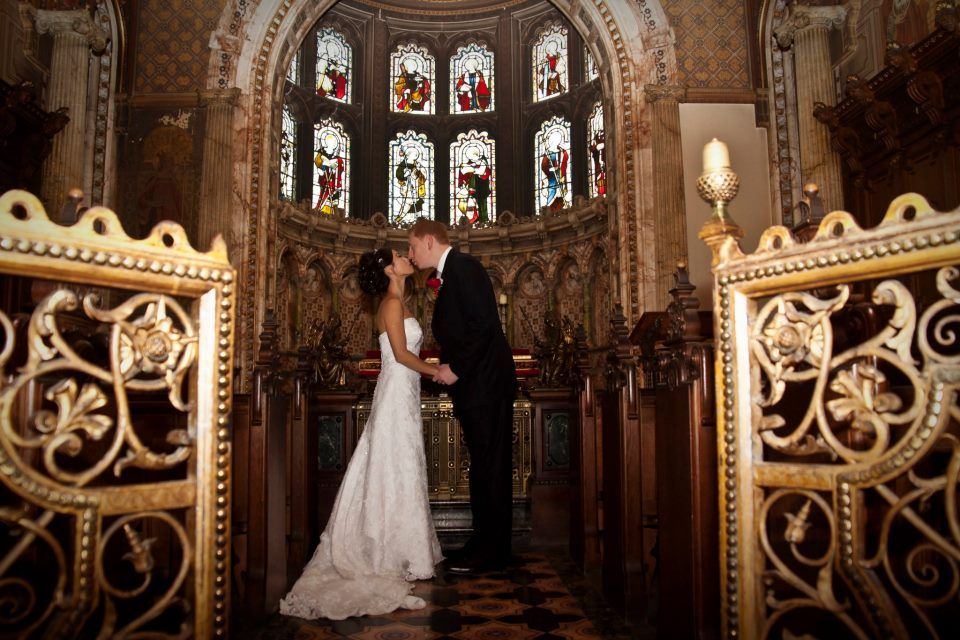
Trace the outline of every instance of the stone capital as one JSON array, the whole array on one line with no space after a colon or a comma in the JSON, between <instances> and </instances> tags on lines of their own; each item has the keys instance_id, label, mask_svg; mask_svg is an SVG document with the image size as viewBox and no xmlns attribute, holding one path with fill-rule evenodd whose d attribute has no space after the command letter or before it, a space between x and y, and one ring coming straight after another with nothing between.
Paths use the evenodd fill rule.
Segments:
<instances>
[{"instance_id":1,"label":"stone capital","mask_svg":"<svg viewBox=\"0 0 960 640\"><path fill-rule=\"evenodd\" d=\"M236 87L223 89L218 88L212 89L205 89L198 92L199 102L201 106L226 106L233 107L238 105L240 94L240 89Z\"/></svg>"},{"instance_id":2,"label":"stone capital","mask_svg":"<svg viewBox=\"0 0 960 640\"><path fill-rule=\"evenodd\" d=\"M682 86L660 85L655 85L649 84L644 86L644 92L645 98L647 103L661 102L683 102L686 98L686 87Z\"/></svg>"},{"instance_id":3,"label":"stone capital","mask_svg":"<svg viewBox=\"0 0 960 640\"><path fill-rule=\"evenodd\" d=\"M792 46L797 33L810 29L824 29L828 31L834 28L842 28L847 15L846 7L838 5L826 6L794 5L789 16L783 22L774 29L774 37L781 49L788 49Z\"/></svg>"},{"instance_id":4,"label":"stone capital","mask_svg":"<svg viewBox=\"0 0 960 640\"><path fill-rule=\"evenodd\" d=\"M100 27L96 25L87 11L83 10L56 11L50 10L36 10L35 14L36 28L39 34L49 33L55 37L63 35L74 35L85 40L88 45L95 51L103 51L106 46L108 36Z\"/></svg>"}]
</instances>

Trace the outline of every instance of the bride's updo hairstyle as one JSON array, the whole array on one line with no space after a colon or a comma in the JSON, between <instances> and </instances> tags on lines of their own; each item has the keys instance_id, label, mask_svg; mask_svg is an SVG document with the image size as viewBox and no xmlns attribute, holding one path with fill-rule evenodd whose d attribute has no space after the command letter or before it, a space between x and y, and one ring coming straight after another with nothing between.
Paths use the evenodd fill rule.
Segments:
<instances>
[{"instance_id":1,"label":"bride's updo hairstyle","mask_svg":"<svg viewBox=\"0 0 960 640\"><path fill-rule=\"evenodd\" d=\"M359 262L359 285L364 292L372 296L380 295L386 291L389 285L389 279L384 272L385 268L393 263L393 255L391 250L384 248L361 255Z\"/></svg>"}]
</instances>

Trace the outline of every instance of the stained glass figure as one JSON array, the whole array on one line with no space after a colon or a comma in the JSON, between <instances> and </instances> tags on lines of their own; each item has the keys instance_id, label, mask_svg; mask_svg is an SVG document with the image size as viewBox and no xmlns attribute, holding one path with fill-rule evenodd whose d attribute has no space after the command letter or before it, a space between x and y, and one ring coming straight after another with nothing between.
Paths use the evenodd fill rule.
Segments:
<instances>
[{"instance_id":1,"label":"stained glass figure","mask_svg":"<svg viewBox=\"0 0 960 640\"><path fill-rule=\"evenodd\" d=\"M331 28L325 28L317 30L317 95L342 102L349 103L351 99L352 61L352 48L346 41L342 34Z\"/></svg>"},{"instance_id":2,"label":"stained glass figure","mask_svg":"<svg viewBox=\"0 0 960 640\"><path fill-rule=\"evenodd\" d=\"M391 223L400 224L410 223L420 216L434 218L434 147L424 134L417 134L413 129L398 134L390 144L390 206L389 217Z\"/></svg>"},{"instance_id":3,"label":"stained glass figure","mask_svg":"<svg viewBox=\"0 0 960 640\"><path fill-rule=\"evenodd\" d=\"M392 106L393 112L433 114L434 110L432 95L432 87L434 83L435 58L424 48L414 44L398 47L391 57L391 62L393 89Z\"/></svg>"},{"instance_id":4,"label":"stained glass figure","mask_svg":"<svg viewBox=\"0 0 960 640\"><path fill-rule=\"evenodd\" d=\"M471 130L467 133L461 133L450 147L451 168L452 220L459 222L464 217L470 224L491 222L494 218L495 204L495 182L494 178L495 158L495 144L486 131Z\"/></svg>"},{"instance_id":5,"label":"stained glass figure","mask_svg":"<svg viewBox=\"0 0 960 640\"><path fill-rule=\"evenodd\" d=\"M588 147L591 157L588 169L590 198L606 195L605 160L605 138L602 103L598 101L594 106L588 121Z\"/></svg>"},{"instance_id":6,"label":"stained glass figure","mask_svg":"<svg viewBox=\"0 0 960 640\"><path fill-rule=\"evenodd\" d=\"M589 82L599 77L599 71L593 56L585 44L583 48L584 72L584 76L585 82Z\"/></svg>"},{"instance_id":7,"label":"stained glass figure","mask_svg":"<svg viewBox=\"0 0 960 640\"><path fill-rule=\"evenodd\" d=\"M533 94L536 102L565 92L568 87L568 62L567 29L560 26L553 26L542 33L533 47L533 79L534 89Z\"/></svg>"},{"instance_id":8,"label":"stained glass figure","mask_svg":"<svg viewBox=\"0 0 960 640\"><path fill-rule=\"evenodd\" d=\"M330 119L325 119L314 126L314 147L316 151L314 162L314 183L315 209L323 214L330 215L339 211L345 215L349 214L349 180L350 158L350 140L340 124Z\"/></svg>"},{"instance_id":9,"label":"stained glass figure","mask_svg":"<svg viewBox=\"0 0 960 640\"><path fill-rule=\"evenodd\" d=\"M536 195L537 211L544 207L549 207L550 211L556 211L569 206L572 201L572 181L569 173L570 159L569 155L570 143L570 123L562 118L555 116L543 123L535 137L535 148L537 156L536 172L539 177Z\"/></svg>"},{"instance_id":10,"label":"stained glass figure","mask_svg":"<svg viewBox=\"0 0 960 640\"><path fill-rule=\"evenodd\" d=\"M284 106L282 112L280 152L280 196L281 200L296 201L296 146L298 125L289 107Z\"/></svg>"},{"instance_id":11,"label":"stained glass figure","mask_svg":"<svg viewBox=\"0 0 960 640\"><path fill-rule=\"evenodd\" d=\"M456 54L451 58L451 113L466 113L483 112L493 109L493 54L484 46L473 43L466 46L459 47Z\"/></svg>"}]
</instances>

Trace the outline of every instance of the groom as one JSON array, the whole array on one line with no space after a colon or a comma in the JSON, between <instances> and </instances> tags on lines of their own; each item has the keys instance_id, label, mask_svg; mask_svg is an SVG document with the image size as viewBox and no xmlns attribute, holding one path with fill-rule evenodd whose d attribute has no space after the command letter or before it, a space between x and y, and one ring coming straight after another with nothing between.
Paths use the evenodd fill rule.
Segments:
<instances>
[{"instance_id":1,"label":"groom","mask_svg":"<svg viewBox=\"0 0 960 640\"><path fill-rule=\"evenodd\" d=\"M464 548L451 554L447 566L450 571L465 573L504 568L510 560L512 520L512 445L513 403L517 383L511 350L503 333L490 278L478 259L450 248L446 225L420 217L409 230L409 256L419 269L435 268L441 282L434 308L432 331L440 347L440 370L433 379L449 387L455 416L460 422L471 460L469 481L473 531Z\"/></svg>"}]
</instances>

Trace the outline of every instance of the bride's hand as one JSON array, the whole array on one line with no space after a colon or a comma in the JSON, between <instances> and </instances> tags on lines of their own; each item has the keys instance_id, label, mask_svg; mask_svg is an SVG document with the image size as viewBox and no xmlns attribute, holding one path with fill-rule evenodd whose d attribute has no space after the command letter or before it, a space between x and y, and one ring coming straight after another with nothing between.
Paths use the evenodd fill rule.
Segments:
<instances>
[{"instance_id":1,"label":"bride's hand","mask_svg":"<svg viewBox=\"0 0 960 640\"><path fill-rule=\"evenodd\" d=\"M448 364L441 364L437 373L433 378L434 381L443 384L449 385L453 384L458 380L458 376L451 370Z\"/></svg>"}]
</instances>

